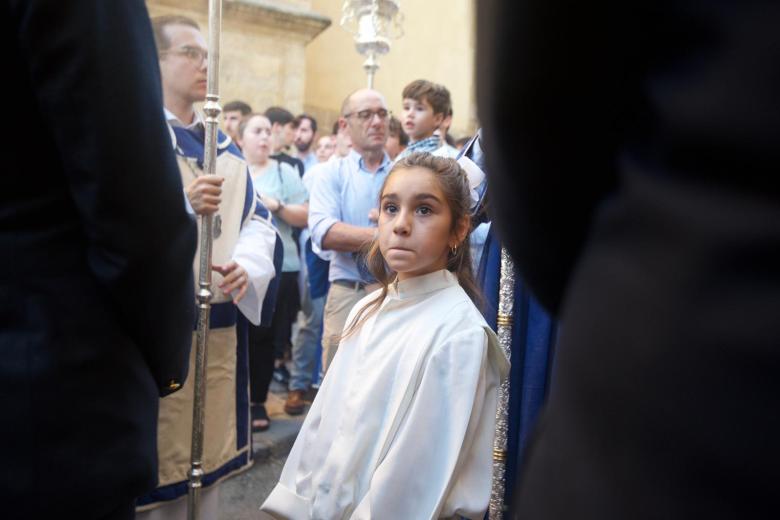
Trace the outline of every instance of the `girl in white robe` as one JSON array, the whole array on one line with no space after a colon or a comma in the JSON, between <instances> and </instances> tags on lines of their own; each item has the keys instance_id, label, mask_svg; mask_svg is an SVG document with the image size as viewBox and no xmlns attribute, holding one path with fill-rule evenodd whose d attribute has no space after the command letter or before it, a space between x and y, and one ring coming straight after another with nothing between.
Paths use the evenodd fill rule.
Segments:
<instances>
[{"instance_id":1,"label":"girl in white robe","mask_svg":"<svg viewBox=\"0 0 780 520\"><path fill-rule=\"evenodd\" d=\"M465 172L452 160L417 152L396 164L381 191L378 235L367 256L367 266L384 287L360 301L350 313L340 347L292 449L279 482L261 509L277 519L432 519L458 516L474 519L483 519L490 496L493 440L498 387L509 368L497 340L473 302L477 295L472 276L468 242L470 194Z\"/></svg>"}]
</instances>

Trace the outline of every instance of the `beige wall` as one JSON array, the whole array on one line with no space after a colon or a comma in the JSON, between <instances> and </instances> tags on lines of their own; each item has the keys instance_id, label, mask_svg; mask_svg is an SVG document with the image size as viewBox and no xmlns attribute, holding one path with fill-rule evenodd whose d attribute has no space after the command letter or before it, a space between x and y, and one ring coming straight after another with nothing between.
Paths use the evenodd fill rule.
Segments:
<instances>
[{"instance_id":1,"label":"beige wall","mask_svg":"<svg viewBox=\"0 0 780 520\"><path fill-rule=\"evenodd\" d=\"M379 58L380 67L375 80L375 87L386 95L390 107L395 114L400 114L402 88L413 80L422 78L444 84L452 94L455 117L451 131L456 138L472 133L476 126L474 66L475 44L473 23L474 19L472 0L401 0L401 10L405 18L403 23L404 35L393 43L389 54ZM362 68L364 58L355 51L352 36L339 26L342 0L311 0L313 10L332 18L333 24L306 47L305 107L326 123L334 120L344 96L351 91L366 85L366 75Z\"/></svg>"}]
</instances>

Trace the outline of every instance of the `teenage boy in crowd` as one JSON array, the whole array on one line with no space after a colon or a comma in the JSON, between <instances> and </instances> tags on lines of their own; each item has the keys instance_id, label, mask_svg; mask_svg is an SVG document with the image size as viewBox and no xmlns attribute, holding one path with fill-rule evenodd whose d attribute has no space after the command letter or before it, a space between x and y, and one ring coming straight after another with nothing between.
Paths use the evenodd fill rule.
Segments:
<instances>
[{"instance_id":1,"label":"teenage boy in crowd","mask_svg":"<svg viewBox=\"0 0 780 520\"><path fill-rule=\"evenodd\" d=\"M403 152L399 153L395 160L397 161L415 152L427 152L442 156L448 156L439 136L435 134L451 110L451 100L449 91L446 87L426 80L415 80L404 88L402 95L402 120L403 128L409 136L409 144Z\"/></svg>"},{"instance_id":2,"label":"teenage boy in crowd","mask_svg":"<svg viewBox=\"0 0 780 520\"><path fill-rule=\"evenodd\" d=\"M299 159L293 157L285 152L293 144L295 137L295 119L292 113L281 107L274 106L267 109L264 114L271 122L272 152L271 158L281 162L289 164L297 169L301 178L305 172L305 168L303 162Z\"/></svg>"},{"instance_id":3,"label":"teenage boy in crowd","mask_svg":"<svg viewBox=\"0 0 780 520\"><path fill-rule=\"evenodd\" d=\"M240 100L237 100L226 103L223 109L223 128L225 132L238 147L238 128L240 123L243 118L252 112L250 105Z\"/></svg>"}]
</instances>

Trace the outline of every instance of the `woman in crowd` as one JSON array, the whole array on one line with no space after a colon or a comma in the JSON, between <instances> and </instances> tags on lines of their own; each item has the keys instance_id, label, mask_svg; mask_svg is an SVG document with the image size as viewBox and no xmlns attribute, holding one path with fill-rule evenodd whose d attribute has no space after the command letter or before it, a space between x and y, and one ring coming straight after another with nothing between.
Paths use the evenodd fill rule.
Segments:
<instances>
[{"instance_id":1,"label":"woman in crowd","mask_svg":"<svg viewBox=\"0 0 780 520\"><path fill-rule=\"evenodd\" d=\"M336 147L336 140L335 136L327 135L319 138L317 142L317 146L315 151L318 162L326 162L334 154Z\"/></svg>"},{"instance_id":2,"label":"woman in crowd","mask_svg":"<svg viewBox=\"0 0 780 520\"><path fill-rule=\"evenodd\" d=\"M299 309L300 301L297 279L300 268L300 260L293 236L293 227L306 227L308 215L308 194L297 172L291 166L270 158L271 148L271 123L263 114L249 114L239 126L239 142L248 165L254 186L263 203L273 214L273 220L280 234L284 249L282 272L276 275L280 277L276 308L270 327L251 327L249 332L250 390L252 405L252 430L259 431L267 429L270 423L264 405L275 365L283 363L284 351L290 340L292 325Z\"/></svg>"}]
</instances>

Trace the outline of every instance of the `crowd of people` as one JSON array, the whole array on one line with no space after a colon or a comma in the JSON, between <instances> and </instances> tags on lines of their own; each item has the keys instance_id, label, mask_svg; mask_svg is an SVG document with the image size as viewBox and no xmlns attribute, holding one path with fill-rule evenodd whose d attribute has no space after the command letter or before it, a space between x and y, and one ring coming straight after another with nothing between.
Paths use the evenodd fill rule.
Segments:
<instances>
[{"instance_id":1,"label":"crowd of people","mask_svg":"<svg viewBox=\"0 0 780 520\"><path fill-rule=\"evenodd\" d=\"M452 102L446 86L414 79L397 95L403 111L394 119L384 93L365 88L346 93L336 123L328 133L314 117L273 105L258 113L242 100L225 103L214 156L205 149L213 127L197 107L206 98L208 50L197 22L179 14L150 19L143 2L32 1L3 3L0 26L7 37L11 131L0 208L0 409L4 415L0 443L8 448L0 476L0 502L8 518L185 519L189 481L197 482L199 517L218 519L221 483L252 466L252 432L273 428L265 406L272 380L287 389L286 413L307 416L271 495L255 499L261 513L279 519L484 518L487 508L515 518L738 518L764 516L774 503L777 448L778 243L778 147L777 6L769 2L673 2L610 10L541 0L486 0L478 6L479 113L485 127L468 140L451 140ZM207 322L203 460L191 461L193 434L198 313ZM212 262L199 265L200 248L208 244ZM210 287L196 280L210 266Z\"/></svg>"},{"instance_id":2,"label":"crowd of people","mask_svg":"<svg viewBox=\"0 0 780 520\"><path fill-rule=\"evenodd\" d=\"M219 481L251 464L247 428L253 432L273 427L265 405L273 380L287 390L284 412L299 416L313 400L338 351L350 311L366 296L382 286L368 269L362 255L374 239L380 217L378 207L379 194L394 164L402 164L421 153L452 159L459 153L449 132L453 112L448 88L427 80L413 80L400 94L403 108L398 120L392 116L382 93L365 88L347 94L332 132L321 136L317 120L309 114L296 115L277 105L256 113L246 101L233 100L224 105L216 177L199 175L197 162L202 160L203 117L193 106L205 98L206 46L196 21L176 15L151 19L162 72L163 101L179 162L188 164L182 175L187 200L195 214L219 217L222 235L214 239L215 286L226 297L215 301L208 348L218 349L222 355L210 355L206 378L208 394L203 510L206 517L216 517ZM192 403L191 383L185 383L183 390L161 401L159 436L159 487L138 500L138 518L174 518L184 514L183 502L177 499L186 493L188 459L186 428L191 424L184 417ZM235 342L240 354L226 362L230 347ZM255 195L254 209L244 192L250 185ZM237 252L257 250L259 258L237 256ZM458 256L473 261L467 247L460 247ZM241 313L223 308L231 299ZM263 224L262 230L248 231L255 221ZM267 289L264 299L252 292ZM248 381L241 379L247 369Z\"/></svg>"},{"instance_id":3,"label":"crowd of people","mask_svg":"<svg viewBox=\"0 0 780 520\"><path fill-rule=\"evenodd\" d=\"M356 258L377 221L376 202L378 190L391 164L415 152L423 151L454 159L459 151L449 131L453 115L450 94L446 87L426 80L415 80L402 91L402 122L391 114L383 97L368 91L355 92L347 98L332 132L320 135L316 118L305 113L295 116L283 107L273 106L260 113L253 113L250 105L240 99L226 103L223 110L223 130L240 149L249 167L253 184L262 202L271 212L284 246L284 258L273 321L270 327L250 327L250 360L253 414L252 431L264 431L271 425L264 405L272 379L289 390L284 409L290 415L300 415L312 398L321 378L335 354L347 312L371 287L364 272L359 272ZM375 96L382 107L375 115L362 109L364 96ZM347 236L333 239L343 229L334 222L365 228L362 234L348 230ZM358 171L369 174L370 182L349 179L356 162ZM332 235L326 248L322 242L325 234ZM353 288L351 296L341 296L345 288Z\"/></svg>"}]
</instances>

